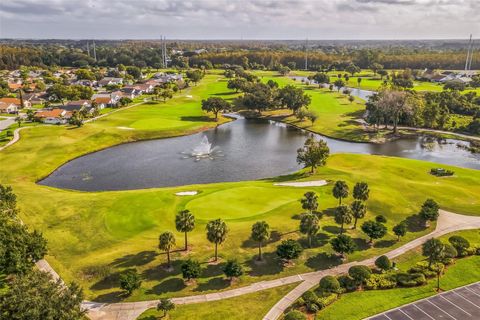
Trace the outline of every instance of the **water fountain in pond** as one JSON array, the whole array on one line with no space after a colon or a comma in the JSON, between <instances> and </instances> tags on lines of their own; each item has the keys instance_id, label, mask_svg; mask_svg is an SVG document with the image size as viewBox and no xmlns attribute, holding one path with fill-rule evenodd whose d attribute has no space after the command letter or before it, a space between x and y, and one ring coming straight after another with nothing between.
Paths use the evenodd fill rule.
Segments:
<instances>
[{"instance_id":1,"label":"water fountain in pond","mask_svg":"<svg viewBox=\"0 0 480 320\"><path fill-rule=\"evenodd\" d=\"M202 159L209 159L213 160L215 157L222 156L221 152L218 147L212 147L212 143L210 143L207 137L208 136L203 136L201 142L196 146L189 152L184 152L182 153L188 155L184 158L194 158L196 162Z\"/></svg>"}]
</instances>

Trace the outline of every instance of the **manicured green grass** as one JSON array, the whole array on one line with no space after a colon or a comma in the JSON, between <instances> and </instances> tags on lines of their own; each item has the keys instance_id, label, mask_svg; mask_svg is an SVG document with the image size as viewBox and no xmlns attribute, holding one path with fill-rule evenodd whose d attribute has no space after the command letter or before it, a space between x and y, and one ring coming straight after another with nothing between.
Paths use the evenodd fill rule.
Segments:
<instances>
[{"instance_id":1,"label":"manicured green grass","mask_svg":"<svg viewBox=\"0 0 480 320\"><path fill-rule=\"evenodd\" d=\"M327 241L338 233L338 226L333 222L332 209L338 203L331 195L331 186L309 188L275 187L272 180L251 181L170 188L107 192L79 192L40 186L34 183L68 160L80 155L126 141L166 137L190 133L217 125L200 110L200 101L211 95L233 98L224 79L215 75L209 75L198 86L190 88L166 103L149 103L117 112L79 128L48 126L25 130L20 141L0 153L0 162L8 165L0 166L0 182L12 186L17 194L22 218L28 225L42 231L49 242L48 260L67 282L74 280L80 282L88 298L104 301L115 301L123 298L118 288L118 274L134 266L143 276L142 288L134 292L128 301L206 293L230 288L221 271L223 261L235 257L244 265L246 273L234 286L239 287L253 282L325 268L340 262L332 254ZM421 204L428 197L434 197L443 208L460 213L479 214L480 171L444 166L455 171L455 177L437 178L427 173L435 164L412 160L375 156L339 154L331 156L327 166L308 179L346 180L351 188L356 181L367 181L371 189L367 220L379 214L386 215L388 228L418 211ZM276 257L275 248L283 238L305 239L298 232L298 216L302 211L298 200L305 191L318 191L322 216L321 231L315 241L314 248L307 249L292 267L283 268ZM175 271L168 273L162 267L166 257L157 251L159 233L167 230L174 231L177 238L177 249L183 246L183 235L175 232L174 215L184 208L190 209L197 217L196 229L189 234L191 247L188 253L179 251L172 254ZM417 229L397 244L391 232L373 248L369 248L364 235L358 230L348 230L360 249L350 256L351 260L361 259L388 251L430 230ZM222 262L218 265L206 264L213 254L213 246L207 242L205 235L205 221L217 218L226 218L230 231L226 242L219 247ZM261 219L267 221L272 227L272 239L264 248L267 264L259 266L253 262L257 251L256 244L248 240L252 223ZM189 257L199 259L204 270L196 286L184 286L180 273L180 260ZM173 193L185 190L199 190L200 194L190 197L178 197ZM284 179L295 179L303 176L298 174ZM351 197L344 201L351 203Z\"/></svg>"},{"instance_id":2,"label":"manicured green grass","mask_svg":"<svg viewBox=\"0 0 480 320\"><path fill-rule=\"evenodd\" d=\"M265 290L255 293L213 302L185 305L178 305L174 311L170 312L166 319L177 320L201 320L205 319L214 320L242 320L247 319L256 320L262 318L278 300L299 284L291 284L275 288ZM150 309L141 315L137 320L155 320L160 318L164 312L158 312L154 309Z\"/></svg>"},{"instance_id":3,"label":"manicured green grass","mask_svg":"<svg viewBox=\"0 0 480 320\"><path fill-rule=\"evenodd\" d=\"M362 291L345 294L337 301L330 306L318 313L317 319L327 320L330 319L360 319L421 299L434 295L436 292L436 280L432 279L424 286L409 288L400 288L385 290L378 290ZM478 281L480 278L480 256L466 257L468 258L459 259L452 265L448 267L440 282L442 290L450 290L471 283ZM399 263L398 266L401 270L407 269L418 261L423 259L420 253L420 248L416 249L396 259ZM479 230L468 231L456 232L455 234L461 235L467 238L473 244L479 245ZM441 238L446 242L450 234Z\"/></svg>"}]
</instances>

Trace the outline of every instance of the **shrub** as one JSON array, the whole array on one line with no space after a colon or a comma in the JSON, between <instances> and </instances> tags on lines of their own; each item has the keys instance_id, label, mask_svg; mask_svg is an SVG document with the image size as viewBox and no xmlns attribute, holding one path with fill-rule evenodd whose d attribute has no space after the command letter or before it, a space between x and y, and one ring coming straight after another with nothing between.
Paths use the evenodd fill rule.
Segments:
<instances>
[{"instance_id":1,"label":"shrub","mask_svg":"<svg viewBox=\"0 0 480 320\"><path fill-rule=\"evenodd\" d=\"M316 303L318 299L317 295L312 291L306 291L306 292L302 294L302 298L305 302L306 304L311 303Z\"/></svg>"},{"instance_id":2,"label":"shrub","mask_svg":"<svg viewBox=\"0 0 480 320\"><path fill-rule=\"evenodd\" d=\"M238 277L240 277L243 273L243 269L241 265L235 260L228 260L226 264L223 269L223 271L228 278L232 279Z\"/></svg>"},{"instance_id":3,"label":"shrub","mask_svg":"<svg viewBox=\"0 0 480 320\"><path fill-rule=\"evenodd\" d=\"M307 319L305 315L302 312L295 310L289 312L285 315L284 320L305 320Z\"/></svg>"},{"instance_id":4,"label":"shrub","mask_svg":"<svg viewBox=\"0 0 480 320\"><path fill-rule=\"evenodd\" d=\"M182 273L183 278L189 280L197 278L200 274L200 265L198 261L190 259L188 259L183 263L181 267Z\"/></svg>"},{"instance_id":5,"label":"shrub","mask_svg":"<svg viewBox=\"0 0 480 320\"><path fill-rule=\"evenodd\" d=\"M333 276L327 275L322 278L319 283L320 289L324 292L333 292L338 293L340 289L340 284L338 280Z\"/></svg>"},{"instance_id":6,"label":"shrub","mask_svg":"<svg viewBox=\"0 0 480 320\"><path fill-rule=\"evenodd\" d=\"M375 221L381 223L386 223L387 221L386 217L382 215L378 215L375 217Z\"/></svg>"},{"instance_id":7,"label":"shrub","mask_svg":"<svg viewBox=\"0 0 480 320\"><path fill-rule=\"evenodd\" d=\"M317 304L319 305L320 309L322 309L336 301L338 299L338 295L336 293L332 293L318 298L318 300Z\"/></svg>"},{"instance_id":8,"label":"shrub","mask_svg":"<svg viewBox=\"0 0 480 320\"><path fill-rule=\"evenodd\" d=\"M307 311L312 313L316 313L321 309L319 305L318 306L317 302L313 303L306 302L305 306L306 306Z\"/></svg>"},{"instance_id":9,"label":"shrub","mask_svg":"<svg viewBox=\"0 0 480 320\"><path fill-rule=\"evenodd\" d=\"M303 249L302 248L298 242L292 239L287 239L289 240L284 240L277 248L277 255L281 258L286 260L290 260L295 259L299 257Z\"/></svg>"},{"instance_id":10,"label":"shrub","mask_svg":"<svg viewBox=\"0 0 480 320\"><path fill-rule=\"evenodd\" d=\"M419 214L422 219L426 221L435 221L438 219L439 213L439 206L434 199L427 199L422 206L421 210Z\"/></svg>"},{"instance_id":11,"label":"shrub","mask_svg":"<svg viewBox=\"0 0 480 320\"><path fill-rule=\"evenodd\" d=\"M455 173L452 171L441 168L432 168L430 172L430 174L440 177L445 176L451 176Z\"/></svg>"},{"instance_id":12,"label":"shrub","mask_svg":"<svg viewBox=\"0 0 480 320\"><path fill-rule=\"evenodd\" d=\"M131 295L134 290L140 288L142 282L140 276L135 269L130 269L132 270L128 270L124 273L120 274L120 287L127 292L128 295Z\"/></svg>"},{"instance_id":13,"label":"shrub","mask_svg":"<svg viewBox=\"0 0 480 320\"><path fill-rule=\"evenodd\" d=\"M345 289L345 291L355 291L357 288L356 281L349 276L347 275L342 275L337 278L339 282L341 287Z\"/></svg>"},{"instance_id":14,"label":"shrub","mask_svg":"<svg viewBox=\"0 0 480 320\"><path fill-rule=\"evenodd\" d=\"M436 276L436 271L432 268L434 267L429 267L427 262L417 262L415 266L411 267L408 271L408 273L412 274L419 273L423 274L426 278L432 278Z\"/></svg>"},{"instance_id":15,"label":"shrub","mask_svg":"<svg viewBox=\"0 0 480 320\"><path fill-rule=\"evenodd\" d=\"M387 256L383 255L381 256L375 260L375 266L380 269L384 271L386 271L390 269L392 265L390 260Z\"/></svg>"},{"instance_id":16,"label":"shrub","mask_svg":"<svg viewBox=\"0 0 480 320\"><path fill-rule=\"evenodd\" d=\"M358 266L353 266L349 268L348 273L350 277L356 281L356 283L361 284L365 282L371 275L371 271L369 267L362 265L356 265Z\"/></svg>"},{"instance_id":17,"label":"shrub","mask_svg":"<svg viewBox=\"0 0 480 320\"><path fill-rule=\"evenodd\" d=\"M397 283L397 281L395 277L395 275L377 274L372 274L370 278L366 280L364 288L371 290L384 289L388 289L396 287Z\"/></svg>"},{"instance_id":18,"label":"shrub","mask_svg":"<svg viewBox=\"0 0 480 320\"><path fill-rule=\"evenodd\" d=\"M476 255L480 255L480 247L476 247L478 248L474 248L474 252Z\"/></svg>"},{"instance_id":19,"label":"shrub","mask_svg":"<svg viewBox=\"0 0 480 320\"><path fill-rule=\"evenodd\" d=\"M459 236L450 236L448 240L451 245L456 249L459 256L466 256L468 253L468 249L470 248L470 244L468 240L463 237Z\"/></svg>"},{"instance_id":20,"label":"shrub","mask_svg":"<svg viewBox=\"0 0 480 320\"><path fill-rule=\"evenodd\" d=\"M397 283L399 286L408 287L420 286L426 283L426 279L423 273L398 273L396 276Z\"/></svg>"},{"instance_id":21,"label":"shrub","mask_svg":"<svg viewBox=\"0 0 480 320\"><path fill-rule=\"evenodd\" d=\"M458 253L456 249L453 245L449 244L444 244L444 256L446 259L450 259L454 258L458 256Z\"/></svg>"}]
</instances>

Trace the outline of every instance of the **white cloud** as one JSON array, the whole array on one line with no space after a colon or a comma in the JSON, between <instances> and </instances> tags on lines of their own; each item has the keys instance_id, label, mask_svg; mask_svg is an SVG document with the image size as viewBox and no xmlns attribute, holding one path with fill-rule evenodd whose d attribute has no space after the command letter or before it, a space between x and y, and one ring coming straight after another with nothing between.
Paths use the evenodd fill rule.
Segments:
<instances>
[{"instance_id":1,"label":"white cloud","mask_svg":"<svg viewBox=\"0 0 480 320\"><path fill-rule=\"evenodd\" d=\"M0 37L45 38L157 38L161 34L165 34L172 38L188 38L209 39L213 38L290 39L301 39L308 37L312 39L423 38L465 38L470 32L480 34L480 1L476 0L189 0L23 0L0 1Z\"/></svg>"}]
</instances>

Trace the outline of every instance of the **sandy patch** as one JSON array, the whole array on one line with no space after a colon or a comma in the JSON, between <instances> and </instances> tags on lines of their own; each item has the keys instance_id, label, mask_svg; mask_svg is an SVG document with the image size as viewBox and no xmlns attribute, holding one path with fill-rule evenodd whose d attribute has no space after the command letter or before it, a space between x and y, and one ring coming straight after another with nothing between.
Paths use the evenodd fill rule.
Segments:
<instances>
[{"instance_id":1,"label":"sandy patch","mask_svg":"<svg viewBox=\"0 0 480 320\"><path fill-rule=\"evenodd\" d=\"M175 193L175 195L180 196L192 196L198 194L198 191L182 191L184 192L179 192Z\"/></svg>"},{"instance_id":2,"label":"sandy patch","mask_svg":"<svg viewBox=\"0 0 480 320\"><path fill-rule=\"evenodd\" d=\"M124 130L136 130L134 128L126 127L125 127L119 126L121 127L117 127L117 129Z\"/></svg>"},{"instance_id":3,"label":"sandy patch","mask_svg":"<svg viewBox=\"0 0 480 320\"><path fill-rule=\"evenodd\" d=\"M193 96L191 95L186 95L187 98L193 98Z\"/></svg>"},{"instance_id":4,"label":"sandy patch","mask_svg":"<svg viewBox=\"0 0 480 320\"><path fill-rule=\"evenodd\" d=\"M275 186L280 186L299 187L315 187L327 185L327 181L325 180L315 180L315 181L295 182L294 182L274 183Z\"/></svg>"}]
</instances>

